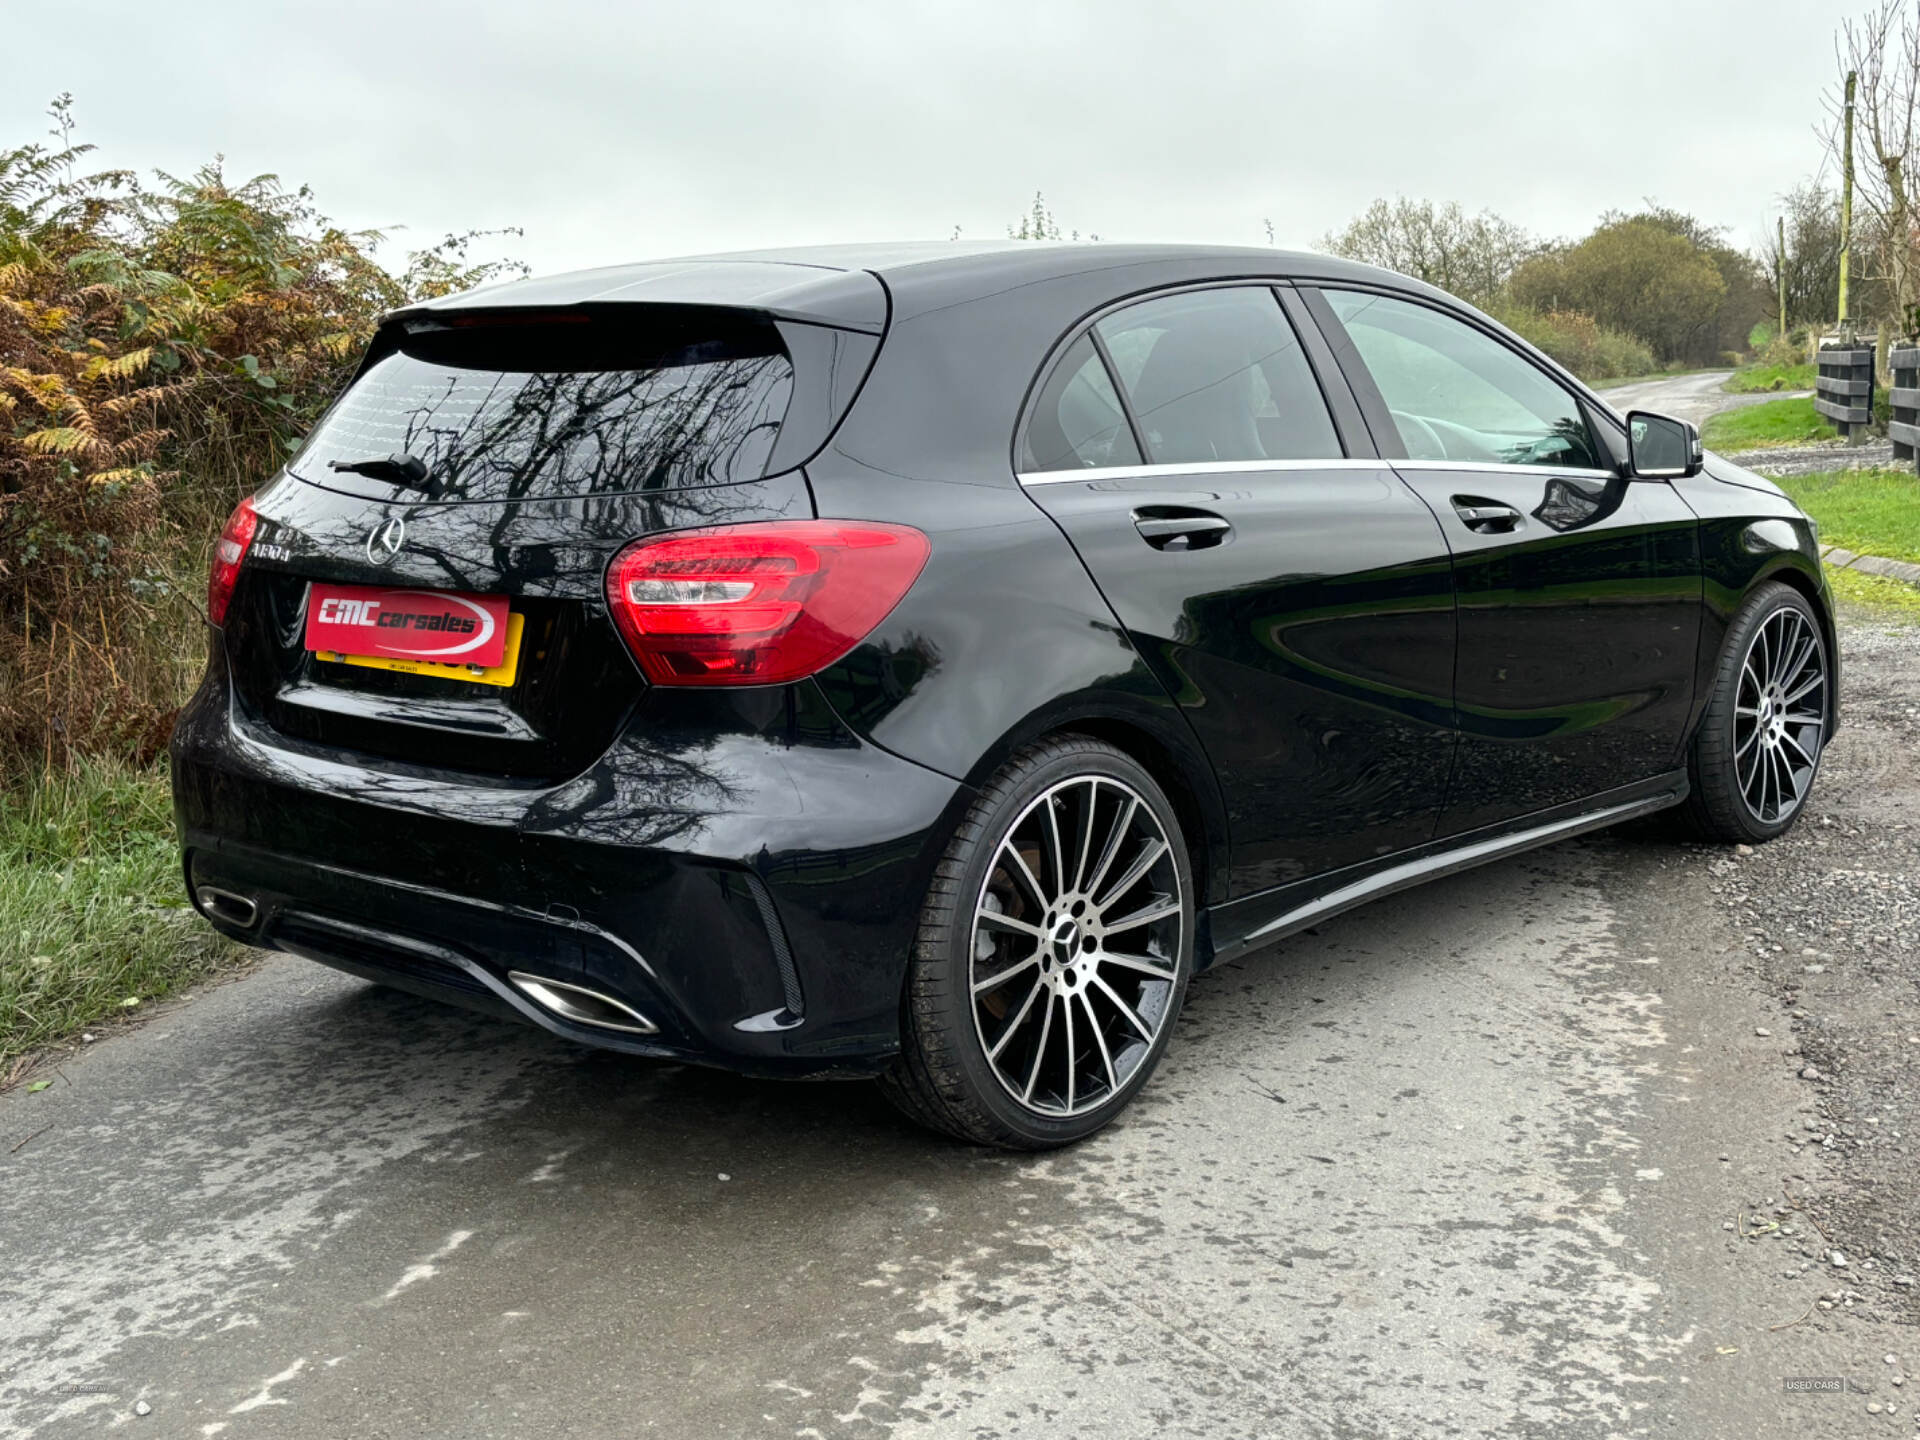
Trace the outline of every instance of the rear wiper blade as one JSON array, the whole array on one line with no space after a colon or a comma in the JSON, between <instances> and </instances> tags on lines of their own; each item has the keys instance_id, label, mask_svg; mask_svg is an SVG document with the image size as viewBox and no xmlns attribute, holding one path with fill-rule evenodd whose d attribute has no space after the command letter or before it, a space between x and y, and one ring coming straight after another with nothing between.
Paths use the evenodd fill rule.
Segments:
<instances>
[{"instance_id":1,"label":"rear wiper blade","mask_svg":"<svg viewBox=\"0 0 1920 1440\"><path fill-rule=\"evenodd\" d=\"M335 472L359 474L371 478L384 480L405 488L416 488L430 491L435 487L428 481L429 465L419 457L404 453L395 453L390 455L359 460L330 462L330 469Z\"/></svg>"}]
</instances>

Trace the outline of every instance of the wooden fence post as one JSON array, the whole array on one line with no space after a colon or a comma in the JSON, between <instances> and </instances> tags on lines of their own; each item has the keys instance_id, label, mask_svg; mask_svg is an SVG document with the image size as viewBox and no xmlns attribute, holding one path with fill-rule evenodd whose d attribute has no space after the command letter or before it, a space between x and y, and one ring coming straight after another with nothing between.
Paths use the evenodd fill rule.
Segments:
<instances>
[{"instance_id":1,"label":"wooden fence post","mask_svg":"<svg viewBox=\"0 0 1920 1440\"><path fill-rule=\"evenodd\" d=\"M1892 383L1889 394L1892 409L1889 430L1895 459L1915 464L1920 469L1920 345L1910 342L1905 346L1897 345L1889 352L1889 366L1892 373Z\"/></svg>"},{"instance_id":2,"label":"wooden fence post","mask_svg":"<svg viewBox=\"0 0 1920 1440\"><path fill-rule=\"evenodd\" d=\"M1874 345L1853 339L1837 338L1823 345L1817 353L1816 411L1836 426L1842 436L1858 444L1872 419L1875 360Z\"/></svg>"}]
</instances>

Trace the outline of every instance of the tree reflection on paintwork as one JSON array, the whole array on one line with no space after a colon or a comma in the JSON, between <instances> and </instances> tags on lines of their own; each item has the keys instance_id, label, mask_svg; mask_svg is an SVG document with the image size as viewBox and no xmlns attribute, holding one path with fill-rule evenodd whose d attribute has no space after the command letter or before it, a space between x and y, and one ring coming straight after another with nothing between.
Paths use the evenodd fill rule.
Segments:
<instances>
[{"instance_id":1,"label":"tree reflection on paintwork","mask_svg":"<svg viewBox=\"0 0 1920 1440\"><path fill-rule=\"evenodd\" d=\"M1546 480L1542 502L1529 513L1556 532L1565 533L1601 522L1620 508L1626 482L1618 480L1597 484L1556 477Z\"/></svg>"},{"instance_id":2,"label":"tree reflection on paintwork","mask_svg":"<svg viewBox=\"0 0 1920 1440\"><path fill-rule=\"evenodd\" d=\"M339 483L330 463L405 453L426 461L432 499L504 500L630 492L674 486L705 486L752 479L763 473L791 394L793 370L784 354L758 355L643 369L564 372L513 372L461 369L398 352L377 362L324 420L290 468L315 483Z\"/></svg>"}]
</instances>

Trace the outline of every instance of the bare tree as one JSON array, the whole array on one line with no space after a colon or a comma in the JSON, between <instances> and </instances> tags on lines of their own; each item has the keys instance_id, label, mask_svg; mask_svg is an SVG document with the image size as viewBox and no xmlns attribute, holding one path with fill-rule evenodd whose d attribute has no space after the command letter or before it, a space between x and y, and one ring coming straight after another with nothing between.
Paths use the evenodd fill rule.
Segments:
<instances>
[{"instance_id":1,"label":"bare tree","mask_svg":"<svg viewBox=\"0 0 1920 1440\"><path fill-rule=\"evenodd\" d=\"M1082 239L1079 230L1063 231L1044 200L1043 193L1037 190L1030 211L1022 215L1017 225L1009 225L1007 229L1008 238L1016 240L1067 240L1078 241ZM1097 242L1100 235L1091 233L1084 238ZM958 238L958 227L953 238Z\"/></svg>"},{"instance_id":2,"label":"bare tree","mask_svg":"<svg viewBox=\"0 0 1920 1440\"><path fill-rule=\"evenodd\" d=\"M1858 74L1855 128L1857 150L1864 151L1855 175L1855 201L1868 223L1855 226L1857 252L1863 261L1863 277L1884 287L1883 318L1910 327L1916 301L1920 301L1920 257L1916 257L1912 184L1920 138L1920 16L1907 0L1880 0L1874 10L1843 23L1835 43L1840 78L1825 100L1830 123L1825 137L1837 164L1844 149L1844 86L1847 73Z\"/></svg>"},{"instance_id":3,"label":"bare tree","mask_svg":"<svg viewBox=\"0 0 1920 1440\"><path fill-rule=\"evenodd\" d=\"M1468 216L1456 201L1439 207L1429 200L1412 201L1402 197L1390 202L1379 198L1342 231L1324 236L1320 246L1328 252L1418 278L1482 306L1495 301L1517 266L1537 248L1524 230L1490 211Z\"/></svg>"},{"instance_id":4,"label":"bare tree","mask_svg":"<svg viewBox=\"0 0 1920 1440\"><path fill-rule=\"evenodd\" d=\"M1761 257L1771 287L1784 287L1789 326L1830 324L1837 308L1840 232L1838 196L1816 181L1805 181L1782 197L1784 254L1777 244L1769 246Z\"/></svg>"}]
</instances>

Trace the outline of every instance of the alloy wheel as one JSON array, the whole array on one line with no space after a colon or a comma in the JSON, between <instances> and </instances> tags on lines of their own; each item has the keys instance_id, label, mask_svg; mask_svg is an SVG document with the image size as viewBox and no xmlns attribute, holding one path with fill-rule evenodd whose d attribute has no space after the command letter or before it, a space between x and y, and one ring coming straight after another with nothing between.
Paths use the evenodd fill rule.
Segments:
<instances>
[{"instance_id":1,"label":"alloy wheel","mask_svg":"<svg viewBox=\"0 0 1920 1440\"><path fill-rule=\"evenodd\" d=\"M1185 940L1186 910L1178 867L1164 828L1146 800L1125 783L1107 776L1084 775L1054 785L1024 809L999 844L976 902L970 937L970 998L977 1036L998 1082L1023 1107L1049 1117L1082 1116L1111 1100L1152 1053L1169 1016Z\"/></svg>"},{"instance_id":2,"label":"alloy wheel","mask_svg":"<svg viewBox=\"0 0 1920 1440\"><path fill-rule=\"evenodd\" d=\"M1752 636L1742 667L1734 711L1735 771L1742 802L1754 819L1767 826L1780 823L1795 814L1809 790L1821 753L1827 707L1827 663L1823 639L1814 625L1797 607L1782 607L1767 617Z\"/></svg>"}]
</instances>

